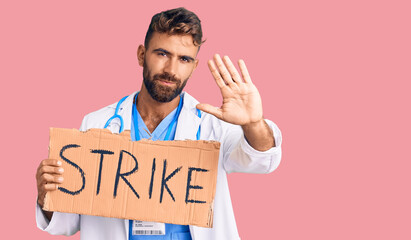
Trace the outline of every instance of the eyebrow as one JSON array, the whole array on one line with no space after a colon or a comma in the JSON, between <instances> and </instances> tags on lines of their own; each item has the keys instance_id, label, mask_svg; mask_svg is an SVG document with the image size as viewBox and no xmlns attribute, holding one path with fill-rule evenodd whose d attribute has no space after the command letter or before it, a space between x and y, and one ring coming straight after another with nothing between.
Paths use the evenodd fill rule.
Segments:
<instances>
[{"instance_id":1,"label":"eyebrow","mask_svg":"<svg viewBox=\"0 0 411 240\"><path fill-rule=\"evenodd\" d=\"M172 53L166 50L161 48L156 48L158 49L154 49L153 52L162 52L169 55L173 55ZM178 57L184 57L190 60L190 61L194 61L195 59L189 56L185 55L182 55Z\"/></svg>"}]
</instances>

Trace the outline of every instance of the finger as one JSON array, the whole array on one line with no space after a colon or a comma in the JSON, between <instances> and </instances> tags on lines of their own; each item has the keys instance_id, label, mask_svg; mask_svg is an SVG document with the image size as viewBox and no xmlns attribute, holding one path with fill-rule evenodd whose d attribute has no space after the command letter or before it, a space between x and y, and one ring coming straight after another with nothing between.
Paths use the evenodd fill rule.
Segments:
<instances>
[{"instance_id":1,"label":"finger","mask_svg":"<svg viewBox=\"0 0 411 240\"><path fill-rule=\"evenodd\" d=\"M222 77L227 84L231 86L234 86L234 83L232 78L230 74L224 64L221 58L218 54L215 54L214 56L214 60L216 63L218 70L220 73Z\"/></svg>"},{"instance_id":2,"label":"finger","mask_svg":"<svg viewBox=\"0 0 411 240\"><path fill-rule=\"evenodd\" d=\"M244 82L249 83L251 83L252 82L246 66L245 63L241 58L238 62L239 67L244 80Z\"/></svg>"},{"instance_id":3,"label":"finger","mask_svg":"<svg viewBox=\"0 0 411 240\"><path fill-rule=\"evenodd\" d=\"M40 163L39 167L44 166L55 166L57 167L62 165L62 161L61 160L51 159L45 159Z\"/></svg>"},{"instance_id":4,"label":"finger","mask_svg":"<svg viewBox=\"0 0 411 240\"><path fill-rule=\"evenodd\" d=\"M46 184L51 183L61 184L63 182L64 178L60 175L55 175L44 173L46 174L41 175L40 179L39 184L42 185Z\"/></svg>"},{"instance_id":5,"label":"finger","mask_svg":"<svg viewBox=\"0 0 411 240\"><path fill-rule=\"evenodd\" d=\"M219 119L222 119L222 110L219 108L213 106L209 104L198 104L197 103L196 108L207 113L211 114Z\"/></svg>"},{"instance_id":6,"label":"finger","mask_svg":"<svg viewBox=\"0 0 411 240\"><path fill-rule=\"evenodd\" d=\"M45 159L41 161L37 169L36 175L37 179L41 174L40 169L45 166L53 166L58 167L62 165L62 161L61 160L51 159Z\"/></svg>"},{"instance_id":7,"label":"finger","mask_svg":"<svg viewBox=\"0 0 411 240\"><path fill-rule=\"evenodd\" d=\"M211 60L208 61L208 66L212 75L216 82L219 87L221 88L225 86L226 86L226 84L222 78L215 65L213 61Z\"/></svg>"},{"instance_id":8,"label":"finger","mask_svg":"<svg viewBox=\"0 0 411 240\"><path fill-rule=\"evenodd\" d=\"M64 170L62 167L46 166L42 166L38 171L38 175L36 176L40 176L44 174L44 173L55 174L61 174L65 171Z\"/></svg>"},{"instance_id":9,"label":"finger","mask_svg":"<svg viewBox=\"0 0 411 240\"><path fill-rule=\"evenodd\" d=\"M233 80L237 83L241 83L243 82L240 75L228 56L224 56L223 59L223 61L229 72Z\"/></svg>"},{"instance_id":10,"label":"finger","mask_svg":"<svg viewBox=\"0 0 411 240\"><path fill-rule=\"evenodd\" d=\"M49 183L51 184L46 184L42 186L42 190L48 192L46 191L50 191L57 190L59 185L57 184Z\"/></svg>"}]
</instances>

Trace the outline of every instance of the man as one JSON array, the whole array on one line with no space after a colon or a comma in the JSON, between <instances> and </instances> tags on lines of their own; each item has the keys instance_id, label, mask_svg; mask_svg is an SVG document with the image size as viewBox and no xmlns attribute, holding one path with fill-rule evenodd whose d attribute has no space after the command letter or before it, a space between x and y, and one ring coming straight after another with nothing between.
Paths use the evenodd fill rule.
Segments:
<instances>
[{"instance_id":1,"label":"man","mask_svg":"<svg viewBox=\"0 0 411 240\"><path fill-rule=\"evenodd\" d=\"M281 156L281 133L275 124L263 118L261 98L248 73L244 61L239 60L240 74L227 56L222 58L217 54L207 63L223 97L223 105L219 108L206 104L200 104L187 93L181 93L184 87L198 63L197 54L202 43L202 33L200 21L195 14L183 8L178 8L159 13L153 17L146 35L144 46L140 45L137 53L139 65L143 67L143 82L140 92L131 94L120 104L119 113L124 120L123 129L131 129L132 139L149 138L156 140L193 139L215 140L221 143L214 208L213 228L167 224L159 226L165 229L165 234L158 236L134 235L134 228L138 228L134 222L129 220L83 215L42 211L45 193L56 190L59 184L63 182L61 164L58 160L46 159L41 162L37 171L38 199L36 218L38 227L52 234L71 235L81 230L81 239L193 239L197 240L208 239L239 239L229 193L226 174L232 172L270 173L278 166ZM117 103L89 114L84 118L80 130L84 131L91 128L103 128L108 120L114 113ZM118 132L120 128L120 121L113 121L107 127L114 132ZM175 110L182 103L181 112ZM173 117L179 120L173 123Z\"/></svg>"}]
</instances>

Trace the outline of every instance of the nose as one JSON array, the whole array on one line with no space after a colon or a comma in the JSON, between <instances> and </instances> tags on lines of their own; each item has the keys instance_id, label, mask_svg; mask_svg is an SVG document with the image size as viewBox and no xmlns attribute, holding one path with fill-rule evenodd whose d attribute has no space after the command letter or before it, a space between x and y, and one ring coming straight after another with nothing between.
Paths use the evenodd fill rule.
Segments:
<instances>
[{"instance_id":1,"label":"nose","mask_svg":"<svg viewBox=\"0 0 411 240\"><path fill-rule=\"evenodd\" d=\"M172 58L170 58L165 64L164 68L164 72L168 72L170 75L175 76L177 72L177 65L176 61Z\"/></svg>"}]
</instances>

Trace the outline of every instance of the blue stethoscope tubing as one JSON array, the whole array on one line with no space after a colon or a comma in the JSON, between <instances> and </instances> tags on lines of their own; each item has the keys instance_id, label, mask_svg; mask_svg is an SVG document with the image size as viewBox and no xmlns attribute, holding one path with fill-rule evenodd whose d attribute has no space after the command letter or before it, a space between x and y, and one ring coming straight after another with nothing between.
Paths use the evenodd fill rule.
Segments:
<instances>
[{"instance_id":1,"label":"blue stethoscope tubing","mask_svg":"<svg viewBox=\"0 0 411 240\"><path fill-rule=\"evenodd\" d=\"M104 127L105 128L107 128L113 119L118 118L119 118L120 122L120 132L119 130L120 134L124 129L124 122L122 116L118 114L118 113L120 106L123 102L128 96L126 96L122 98L118 103L116 107L115 112L113 116L109 118Z\"/></svg>"},{"instance_id":2,"label":"blue stethoscope tubing","mask_svg":"<svg viewBox=\"0 0 411 240\"><path fill-rule=\"evenodd\" d=\"M123 132L124 128L124 122L122 116L118 114L121 105L128 96L124 96L118 103L116 107L114 115L108 119L104 127L105 128L107 128L113 119L118 118L119 118L120 122L120 133ZM174 118L167 131L165 138L165 140L169 140L172 127L175 121L176 122L181 111L183 100L182 102L182 97L180 97L180 101L178 107L177 106L177 111ZM200 138L201 129L201 125L199 125L199 128L196 135L196 139L199 140ZM137 130L135 136L136 140L140 140L140 137ZM197 110L196 108L198 117L201 118L201 112L198 108ZM136 125L136 118L132 120L135 121L135 123L134 127L138 130L138 126ZM133 111L135 111L136 105L137 104L133 103ZM138 92L135 96L136 99L138 94Z\"/></svg>"}]
</instances>

